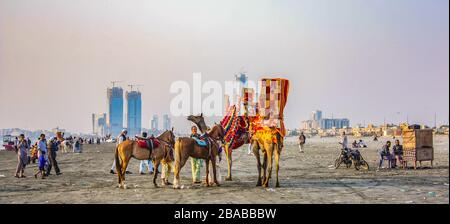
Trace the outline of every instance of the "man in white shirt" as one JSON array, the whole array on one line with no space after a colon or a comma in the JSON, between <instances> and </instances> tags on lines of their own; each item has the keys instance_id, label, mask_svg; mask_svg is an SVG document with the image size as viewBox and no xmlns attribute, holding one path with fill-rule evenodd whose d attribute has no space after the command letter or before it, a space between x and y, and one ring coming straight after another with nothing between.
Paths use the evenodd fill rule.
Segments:
<instances>
[{"instance_id":1,"label":"man in white shirt","mask_svg":"<svg viewBox=\"0 0 450 224\"><path fill-rule=\"evenodd\" d=\"M348 140L345 132L342 133L342 134L340 143L344 149L348 148Z\"/></svg>"},{"instance_id":2,"label":"man in white shirt","mask_svg":"<svg viewBox=\"0 0 450 224\"><path fill-rule=\"evenodd\" d=\"M127 140L126 134L127 136L127 130L125 129L123 129L121 133L117 138L117 144L116 144L117 146L121 144L123 142ZM112 165L110 173L113 174L115 174L116 166L115 160L114 160ZM129 165L127 168L126 174L132 174L132 172L128 171L128 170Z\"/></svg>"}]
</instances>

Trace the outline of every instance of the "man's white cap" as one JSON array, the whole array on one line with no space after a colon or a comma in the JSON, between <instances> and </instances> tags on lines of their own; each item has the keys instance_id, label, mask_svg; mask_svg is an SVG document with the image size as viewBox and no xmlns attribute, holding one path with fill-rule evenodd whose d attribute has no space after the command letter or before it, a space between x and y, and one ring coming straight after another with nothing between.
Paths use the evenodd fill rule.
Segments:
<instances>
[{"instance_id":1,"label":"man's white cap","mask_svg":"<svg viewBox=\"0 0 450 224\"><path fill-rule=\"evenodd\" d=\"M125 130L124 128L122 131L123 134L123 132L127 132L126 128Z\"/></svg>"}]
</instances>

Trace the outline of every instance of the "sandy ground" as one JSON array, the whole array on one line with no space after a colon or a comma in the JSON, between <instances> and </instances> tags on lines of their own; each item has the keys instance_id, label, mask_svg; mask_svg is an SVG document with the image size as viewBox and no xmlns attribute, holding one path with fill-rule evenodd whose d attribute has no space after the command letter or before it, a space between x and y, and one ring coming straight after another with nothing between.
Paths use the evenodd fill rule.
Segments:
<instances>
[{"instance_id":1,"label":"sandy ground","mask_svg":"<svg viewBox=\"0 0 450 224\"><path fill-rule=\"evenodd\" d=\"M294 139L286 139L286 146L282 154L280 173L281 188L267 188L255 187L257 171L255 157L246 154L246 146L234 151L234 180L230 182L223 182L220 187L206 187L190 184L190 162L182 169L182 182L186 189L175 190L169 187L154 188L149 175L137 175L139 162L133 159L131 166L132 175L127 175L128 190L117 189L117 177L108 173L113 159L114 144L85 145L83 154L59 154L58 159L63 175L59 176L53 175L44 180L32 178L37 166L33 164L26 168L27 179L18 179L13 177L16 161L14 152L0 151L0 203L407 203L449 203L449 136L436 136L435 141L435 157L434 168L413 169L403 170L399 169L375 171L377 160L377 148L381 147L382 142L373 142L369 139L364 139L370 147L361 151L371 167L369 171L355 171L354 169L340 168L336 170L330 167L339 152L336 138L316 138L308 139L305 153L299 154ZM226 175L225 158L221 163L221 174ZM430 166L427 161L423 166ZM271 187L275 186L273 181Z\"/></svg>"}]
</instances>

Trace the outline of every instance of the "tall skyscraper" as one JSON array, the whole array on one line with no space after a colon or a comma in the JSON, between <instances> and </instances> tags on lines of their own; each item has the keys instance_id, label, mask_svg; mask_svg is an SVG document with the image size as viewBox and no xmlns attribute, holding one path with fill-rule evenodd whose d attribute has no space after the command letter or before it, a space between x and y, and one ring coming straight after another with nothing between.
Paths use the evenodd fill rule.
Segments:
<instances>
[{"instance_id":1,"label":"tall skyscraper","mask_svg":"<svg viewBox=\"0 0 450 224\"><path fill-rule=\"evenodd\" d=\"M138 91L132 91L128 92L127 90L126 94L127 106L127 125L128 135L131 136L140 135L142 127L142 108L141 93Z\"/></svg>"},{"instance_id":2,"label":"tall skyscraper","mask_svg":"<svg viewBox=\"0 0 450 224\"><path fill-rule=\"evenodd\" d=\"M107 118L106 113L101 113L99 114L92 114L92 122L93 132L91 132L95 135L104 136L106 135L106 120Z\"/></svg>"},{"instance_id":3,"label":"tall skyscraper","mask_svg":"<svg viewBox=\"0 0 450 224\"><path fill-rule=\"evenodd\" d=\"M168 114L164 114L166 115L163 115L163 131L170 130L171 130L172 126L171 128L171 120Z\"/></svg>"},{"instance_id":4,"label":"tall skyscraper","mask_svg":"<svg viewBox=\"0 0 450 224\"><path fill-rule=\"evenodd\" d=\"M153 117L151 121L151 129L150 127L151 131L153 131L154 132L159 130L158 127L159 129L158 119L159 119L158 115L153 115Z\"/></svg>"},{"instance_id":5,"label":"tall skyscraper","mask_svg":"<svg viewBox=\"0 0 450 224\"><path fill-rule=\"evenodd\" d=\"M312 111L311 116L311 120L315 121L320 122L321 119L322 121L322 111L318 110L314 110L316 111Z\"/></svg>"},{"instance_id":6,"label":"tall skyscraper","mask_svg":"<svg viewBox=\"0 0 450 224\"><path fill-rule=\"evenodd\" d=\"M107 122L108 128L108 133L115 137L116 136L118 136L123 128L123 89L119 87L115 87L111 88L107 88L107 94L109 110Z\"/></svg>"}]
</instances>

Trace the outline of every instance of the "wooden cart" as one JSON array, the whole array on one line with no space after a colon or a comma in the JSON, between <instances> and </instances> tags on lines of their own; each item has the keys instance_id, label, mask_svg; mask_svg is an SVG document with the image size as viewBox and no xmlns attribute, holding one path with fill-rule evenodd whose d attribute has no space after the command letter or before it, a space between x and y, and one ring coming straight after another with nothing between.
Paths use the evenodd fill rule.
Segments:
<instances>
[{"instance_id":1,"label":"wooden cart","mask_svg":"<svg viewBox=\"0 0 450 224\"><path fill-rule=\"evenodd\" d=\"M433 129L407 129L402 131L403 145L403 159L407 165L408 160L414 162L414 169L418 168L417 167L417 161L421 165L422 161L431 161L431 168L433 165L434 156L433 139Z\"/></svg>"}]
</instances>

